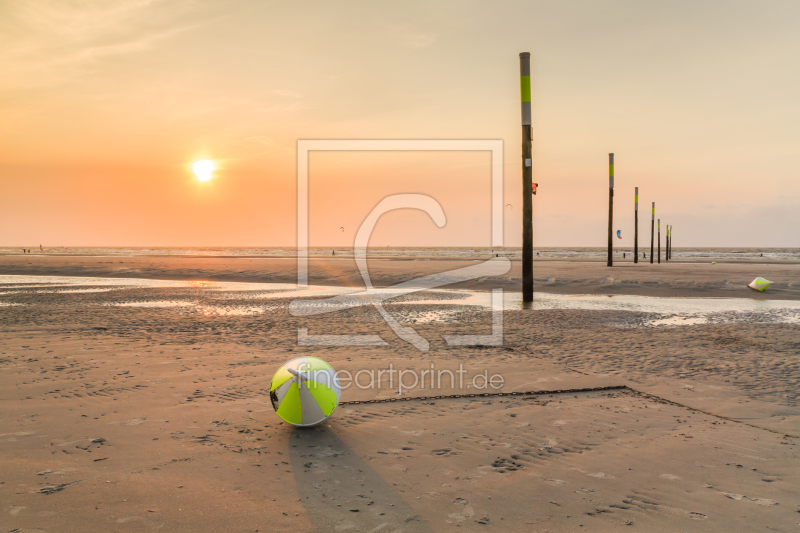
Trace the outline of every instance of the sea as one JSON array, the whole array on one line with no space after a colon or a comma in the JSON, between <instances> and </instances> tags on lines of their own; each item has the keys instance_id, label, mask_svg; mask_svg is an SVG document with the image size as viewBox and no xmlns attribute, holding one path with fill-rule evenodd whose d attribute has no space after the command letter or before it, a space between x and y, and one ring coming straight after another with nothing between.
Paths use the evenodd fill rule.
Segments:
<instances>
[{"instance_id":1,"label":"sea","mask_svg":"<svg viewBox=\"0 0 800 533\"><path fill-rule=\"evenodd\" d=\"M297 257L297 249L292 247L75 247L60 247L31 248L30 255L100 256L190 256L213 257ZM723 261L729 262L748 261L790 262L800 261L800 248L681 248L672 249L672 261L696 262ZM521 258L522 251L521 247L398 247L382 248L374 247L368 249L368 257L375 258L484 258L496 255L511 258ZM534 249L534 260L604 260L607 256L607 249L599 247L555 247ZM343 247L313 247L308 250L309 257L353 257L353 249ZM632 258L633 248L614 248L614 258ZM22 255L22 247L0 247L0 255ZM639 248L640 260L643 252L650 258L649 246ZM662 260L666 251L662 244Z\"/></svg>"}]
</instances>

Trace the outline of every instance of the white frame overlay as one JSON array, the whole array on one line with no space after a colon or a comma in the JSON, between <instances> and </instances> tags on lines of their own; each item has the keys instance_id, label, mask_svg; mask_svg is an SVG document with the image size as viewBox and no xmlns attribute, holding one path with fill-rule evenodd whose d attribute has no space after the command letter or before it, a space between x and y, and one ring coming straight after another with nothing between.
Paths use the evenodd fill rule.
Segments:
<instances>
[{"instance_id":1,"label":"white frame overlay","mask_svg":"<svg viewBox=\"0 0 800 533\"><path fill-rule=\"evenodd\" d=\"M297 140L297 288L308 288L309 198L309 152L314 151L489 151L491 155L491 247L502 247L504 241L503 200L503 140L394 140L388 139L366 140L331 140ZM492 335L442 335L449 345L502 345L503 289L492 289ZM348 345L353 343L363 345L386 345L379 336L329 335L309 335L307 328L298 328L298 345ZM354 337L364 337L360 342Z\"/></svg>"}]
</instances>

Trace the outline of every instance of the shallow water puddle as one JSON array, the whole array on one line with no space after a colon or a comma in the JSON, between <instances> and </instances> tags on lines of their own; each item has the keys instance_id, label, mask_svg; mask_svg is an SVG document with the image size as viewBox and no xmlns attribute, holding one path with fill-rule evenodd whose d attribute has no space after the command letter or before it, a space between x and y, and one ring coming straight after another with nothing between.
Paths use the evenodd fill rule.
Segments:
<instances>
[{"instance_id":1,"label":"shallow water puddle","mask_svg":"<svg viewBox=\"0 0 800 533\"><path fill-rule=\"evenodd\" d=\"M676 316L651 320L649 325L654 326L677 326L700 325L708 323L708 319L703 316L681 315Z\"/></svg>"},{"instance_id":2,"label":"shallow water puddle","mask_svg":"<svg viewBox=\"0 0 800 533\"><path fill-rule=\"evenodd\" d=\"M331 312L347 307L358 307L380 302L401 315L400 320L421 323L457 321L460 312L449 306L470 307L491 308L491 292L438 289L417 292L412 289L379 288L368 291L359 288L316 286L301 287L285 283L264 283L159 280L132 278L95 278L44 276L0 276L0 287L9 291L0 295L11 295L19 289L42 289L36 292L74 293L111 291L117 288L169 288L201 291L222 299L248 302L252 305L220 305L175 299L111 302L103 304L122 307L179 308L194 308L203 315L245 316L263 313L274 306L254 305L254 300L291 299L307 308L307 314ZM800 323L800 302L787 300L759 300L740 298L665 298L623 295L566 295L535 293L532 310L570 310L627 311L652 315L645 320L644 326L683 326L741 321L779 323ZM503 292L504 310L523 309L520 292ZM401 306L434 306L438 308L417 311L395 308ZM3 306L14 305L10 302L0 302Z\"/></svg>"},{"instance_id":3,"label":"shallow water puddle","mask_svg":"<svg viewBox=\"0 0 800 533\"><path fill-rule=\"evenodd\" d=\"M149 308L183 308L189 310L195 311L205 316L248 316L257 315L263 313L269 307L237 306L216 306L204 304L197 302L174 300L157 300L153 301L136 301L132 302L106 303L107 306L120 307Z\"/></svg>"},{"instance_id":4,"label":"shallow water puddle","mask_svg":"<svg viewBox=\"0 0 800 533\"><path fill-rule=\"evenodd\" d=\"M194 307L198 305L193 302L174 300L159 300L155 301L122 302L107 303L105 305L117 307L131 307L154 308L186 307Z\"/></svg>"},{"instance_id":5,"label":"shallow water puddle","mask_svg":"<svg viewBox=\"0 0 800 533\"><path fill-rule=\"evenodd\" d=\"M800 302L788 300L759 300L739 298L665 298L642 296L616 295L563 295L539 293L534 295L533 310L610 310L646 313L653 315L644 325L651 326L682 326L741 321L780 323L800 323ZM471 293L469 298L452 303L490 307L490 293ZM523 306L520 293L504 293L504 309L521 309Z\"/></svg>"}]
</instances>

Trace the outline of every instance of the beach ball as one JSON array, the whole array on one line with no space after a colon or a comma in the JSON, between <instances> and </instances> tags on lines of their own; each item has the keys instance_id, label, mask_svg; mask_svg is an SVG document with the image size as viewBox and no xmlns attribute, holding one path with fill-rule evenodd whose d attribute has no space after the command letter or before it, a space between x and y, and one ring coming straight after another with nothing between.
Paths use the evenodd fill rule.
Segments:
<instances>
[{"instance_id":1,"label":"beach ball","mask_svg":"<svg viewBox=\"0 0 800 533\"><path fill-rule=\"evenodd\" d=\"M315 357L298 357L281 366L273 376L270 387L270 398L278 416L286 422L297 427L313 427L325 421L334 411L338 405L341 389L334 369L323 360Z\"/></svg>"}]
</instances>

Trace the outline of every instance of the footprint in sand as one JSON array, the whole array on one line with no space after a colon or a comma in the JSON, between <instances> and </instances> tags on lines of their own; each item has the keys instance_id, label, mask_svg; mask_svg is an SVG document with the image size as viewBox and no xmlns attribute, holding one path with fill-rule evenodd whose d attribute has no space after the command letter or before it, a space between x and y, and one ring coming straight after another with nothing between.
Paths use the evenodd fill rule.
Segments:
<instances>
[{"instance_id":1,"label":"footprint in sand","mask_svg":"<svg viewBox=\"0 0 800 533\"><path fill-rule=\"evenodd\" d=\"M93 448L98 448L106 444L106 438L94 438L85 446L76 446L76 449L81 449L87 451Z\"/></svg>"},{"instance_id":2,"label":"footprint in sand","mask_svg":"<svg viewBox=\"0 0 800 533\"><path fill-rule=\"evenodd\" d=\"M456 455L457 453L450 449L435 449L437 450L432 450L431 453L433 455L443 456L447 456Z\"/></svg>"},{"instance_id":3,"label":"footprint in sand","mask_svg":"<svg viewBox=\"0 0 800 533\"><path fill-rule=\"evenodd\" d=\"M747 499L750 501L758 504L759 505L772 507L773 506L777 506L778 504L779 503L775 501L770 499L752 498L754 499Z\"/></svg>"},{"instance_id":4,"label":"footprint in sand","mask_svg":"<svg viewBox=\"0 0 800 533\"><path fill-rule=\"evenodd\" d=\"M648 501L641 499L638 497L630 497L622 500L624 504L635 506L647 511L664 511L676 515L682 515L694 520L704 520L708 518L704 513L692 512L682 509L659 504L652 501Z\"/></svg>"},{"instance_id":5,"label":"footprint in sand","mask_svg":"<svg viewBox=\"0 0 800 533\"><path fill-rule=\"evenodd\" d=\"M755 503L759 505L766 506L775 506L780 505L775 501L770 499L754 498L750 498L744 495L732 493L726 493L725 495L729 498L738 501L747 501Z\"/></svg>"},{"instance_id":6,"label":"footprint in sand","mask_svg":"<svg viewBox=\"0 0 800 533\"><path fill-rule=\"evenodd\" d=\"M552 448L558 445L558 443L555 439L547 437L544 438L546 438L548 442L546 443L540 443L539 442L538 447L543 448Z\"/></svg>"},{"instance_id":7,"label":"footprint in sand","mask_svg":"<svg viewBox=\"0 0 800 533\"><path fill-rule=\"evenodd\" d=\"M474 515L474 511L472 507L467 502L462 511L449 514L446 520L446 523L462 522L470 518ZM465 505L457 501L461 499L457 499L453 504L460 505Z\"/></svg>"},{"instance_id":8,"label":"footprint in sand","mask_svg":"<svg viewBox=\"0 0 800 533\"><path fill-rule=\"evenodd\" d=\"M523 467L522 464L511 459L501 458L498 457L491 465L494 469L495 472L504 473L508 471L515 471Z\"/></svg>"}]
</instances>

